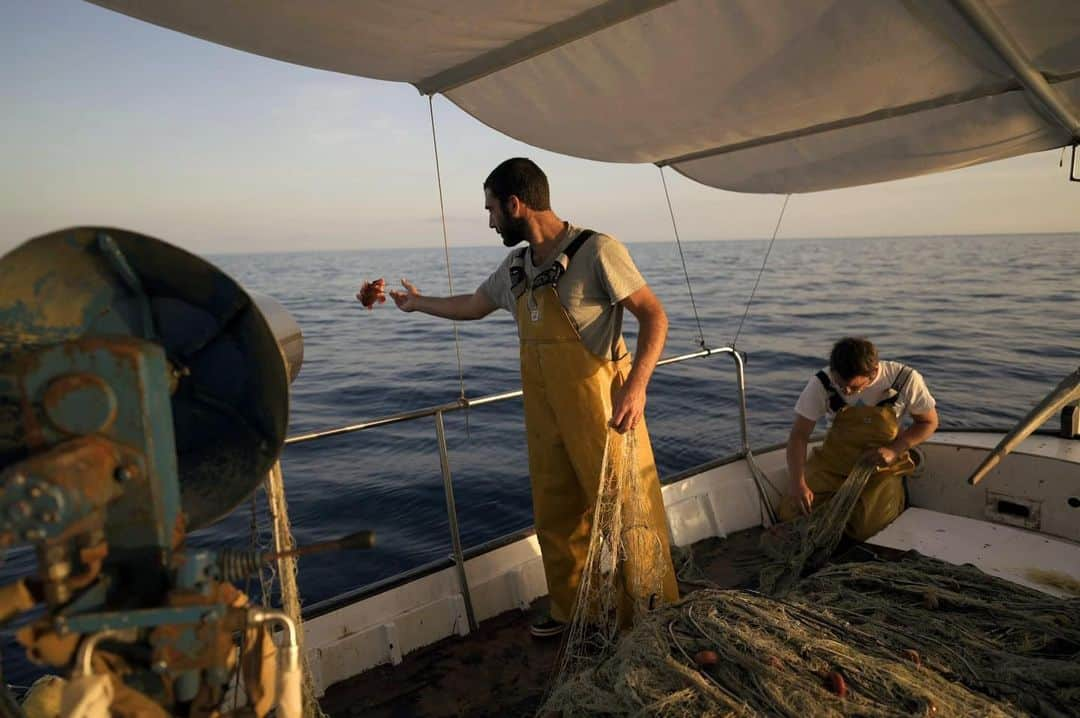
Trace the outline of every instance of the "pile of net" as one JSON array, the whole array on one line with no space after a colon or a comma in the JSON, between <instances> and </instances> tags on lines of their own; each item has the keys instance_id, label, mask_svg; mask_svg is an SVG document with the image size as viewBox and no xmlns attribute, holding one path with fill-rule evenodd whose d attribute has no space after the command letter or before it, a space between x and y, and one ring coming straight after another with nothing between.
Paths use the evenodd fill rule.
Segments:
<instances>
[{"instance_id":1,"label":"pile of net","mask_svg":"<svg viewBox=\"0 0 1080 718\"><path fill-rule=\"evenodd\" d=\"M925 716L1080 715L1080 600L1056 598L988 576L970 566L956 566L918 556L895 562L868 562L834 565L796 583L783 600L747 590L703 590L645 615L607 658L564 679L547 700L544 710L564 716L634 715L684 717L697 716Z\"/></svg>"},{"instance_id":2,"label":"pile of net","mask_svg":"<svg viewBox=\"0 0 1080 718\"><path fill-rule=\"evenodd\" d=\"M782 596L789 592L801 575L816 570L825 564L837 548L860 495L875 471L871 464L858 463L831 499L821 508L809 515L773 527L762 538L761 547L769 562L761 569L759 581L761 590L770 595Z\"/></svg>"},{"instance_id":3,"label":"pile of net","mask_svg":"<svg viewBox=\"0 0 1080 718\"><path fill-rule=\"evenodd\" d=\"M665 547L649 520L648 490L637 463L638 449L635 431L622 434L610 430L607 438L590 532L590 541L576 597L574 611L565 634L553 684L557 685L566 677L585 670L616 650L622 631L648 612L654 599L661 594L668 563L664 554Z\"/></svg>"}]
</instances>

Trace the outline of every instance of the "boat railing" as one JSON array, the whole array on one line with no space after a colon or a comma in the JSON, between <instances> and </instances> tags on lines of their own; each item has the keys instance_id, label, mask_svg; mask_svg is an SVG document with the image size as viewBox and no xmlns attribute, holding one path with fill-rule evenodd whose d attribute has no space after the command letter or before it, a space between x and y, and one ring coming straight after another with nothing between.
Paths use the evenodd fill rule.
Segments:
<instances>
[{"instance_id":1,"label":"boat railing","mask_svg":"<svg viewBox=\"0 0 1080 718\"><path fill-rule=\"evenodd\" d=\"M465 397L453 402L392 414L353 424L305 433L287 438L284 444L291 445L312 442L332 437L430 417L435 418L435 430L452 544L454 562L470 629L476 631L477 625L465 570L465 564L453 488L453 484L443 416L446 414L510 400L523 396L522 389L474 398ZM744 355L731 347L713 348L705 348L699 351L663 359L656 363L658 367L719 355L731 356L735 367L741 443L741 449L737 456L746 458L756 479L760 473L750 449L747 421Z\"/></svg>"}]
</instances>

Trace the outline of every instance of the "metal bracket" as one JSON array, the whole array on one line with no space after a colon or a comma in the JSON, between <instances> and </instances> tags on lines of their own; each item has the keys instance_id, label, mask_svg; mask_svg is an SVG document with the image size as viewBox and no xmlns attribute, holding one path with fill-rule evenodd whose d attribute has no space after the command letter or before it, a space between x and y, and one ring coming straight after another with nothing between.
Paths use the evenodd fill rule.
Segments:
<instances>
[{"instance_id":1,"label":"metal bracket","mask_svg":"<svg viewBox=\"0 0 1080 718\"><path fill-rule=\"evenodd\" d=\"M1080 182L1080 176L1076 175L1077 169L1077 164L1076 160L1077 152L1077 147L1080 146L1080 142L1074 142L1072 146L1071 160L1069 178L1070 182Z\"/></svg>"}]
</instances>

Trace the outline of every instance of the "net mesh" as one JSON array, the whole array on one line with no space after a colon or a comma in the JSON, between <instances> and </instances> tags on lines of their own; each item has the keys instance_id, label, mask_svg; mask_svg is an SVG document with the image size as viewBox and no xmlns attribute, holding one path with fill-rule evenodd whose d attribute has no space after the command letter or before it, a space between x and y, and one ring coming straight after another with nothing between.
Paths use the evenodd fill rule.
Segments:
<instances>
[{"instance_id":1,"label":"net mesh","mask_svg":"<svg viewBox=\"0 0 1080 718\"><path fill-rule=\"evenodd\" d=\"M792 716L1080 716L1080 599L1057 598L989 576L971 566L956 566L910 553L898 561L877 560L823 565L838 543L854 502L871 473L858 466L829 506L763 541L765 562L760 581L774 592L705 588L676 603L642 614L631 632L597 659L564 673L540 712L559 716ZM802 572L819 569L803 579Z\"/></svg>"},{"instance_id":2,"label":"net mesh","mask_svg":"<svg viewBox=\"0 0 1080 718\"><path fill-rule=\"evenodd\" d=\"M859 497L875 470L874 465L859 463L830 500L821 509L792 521L774 526L762 539L761 546L770 561L762 570L759 578L761 590L772 595L784 595L791 589L800 576L823 566L838 546Z\"/></svg>"},{"instance_id":3,"label":"net mesh","mask_svg":"<svg viewBox=\"0 0 1080 718\"><path fill-rule=\"evenodd\" d=\"M663 543L650 523L649 495L637 463L637 440L634 431L621 434L611 430L607 437L597 497L593 512L590 541L572 616L565 635L553 683L552 701L557 704L564 699L558 687L567 677L596 665L616 649L620 632L649 611L654 597L661 595L667 566Z\"/></svg>"},{"instance_id":4,"label":"net mesh","mask_svg":"<svg viewBox=\"0 0 1080 718\"><path fill-rule=\"evenodd\" d=\"M316 698L304 643L304 631L302 623L300 598L297 579L297 558L292 556L277 559L276 577L278 582L281 609L290 616L296 624L302 673L303 715L307 718L326 718ZM280 462L276 463L270 472L265 483L275 551L280 552L295 549L296 545L291 529ZM269 605L269 583L263 583L263 600Z\"/></svg>"}]
</instances>

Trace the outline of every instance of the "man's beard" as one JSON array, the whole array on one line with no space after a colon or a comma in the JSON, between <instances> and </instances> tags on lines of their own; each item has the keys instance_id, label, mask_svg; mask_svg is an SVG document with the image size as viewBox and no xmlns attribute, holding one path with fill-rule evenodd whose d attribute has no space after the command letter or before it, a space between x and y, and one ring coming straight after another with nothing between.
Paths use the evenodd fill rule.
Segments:
<instances>
[{"instance_id":1,"label":"man's beard","mask_svg":"<svg viewBox=\"0 0 1080 718\"><path fill-rule=\"evenodd\" d=\"M524 241L528 241L528 222L523 218L510 218L506 226L500 230L502 242L506 247L512 247Z\"/></svg>"}]
</instances>

